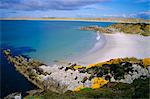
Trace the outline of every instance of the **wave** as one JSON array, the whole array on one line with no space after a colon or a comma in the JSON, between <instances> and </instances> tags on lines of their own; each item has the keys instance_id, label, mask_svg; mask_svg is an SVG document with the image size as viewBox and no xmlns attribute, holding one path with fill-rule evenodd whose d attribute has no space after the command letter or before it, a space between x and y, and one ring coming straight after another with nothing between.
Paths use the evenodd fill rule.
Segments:
<instances>
[{"instance_id":1,"label":"wave","mask_svg":"<svg viewBox=\"0 0 150 99\"><path fill-rule=\"evenodd\" d=\"M99 32L97 32L97 36L96 39L99 40L100 40L101 37Z\"/></svg>"},{"instance_id":2,"label":"wave","mask_svg":"<svg viewBox=\"0 0 150 99\"><path fill-rule=\"evenodd\" d=\"M97 33L96 39L97 41L94 45L89 51L88 53L92 53L100 49L105 45L106 41L104 34L103 36L102 33L98 32Z\"/></svg>"}]
</instances>

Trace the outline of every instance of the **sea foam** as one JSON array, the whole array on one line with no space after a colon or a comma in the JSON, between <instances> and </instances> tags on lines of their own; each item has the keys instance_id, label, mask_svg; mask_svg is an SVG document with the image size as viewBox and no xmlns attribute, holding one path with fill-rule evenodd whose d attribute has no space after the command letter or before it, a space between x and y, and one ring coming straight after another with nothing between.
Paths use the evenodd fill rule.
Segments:
<instances>
[{"instance_id":1,"label":"sea foam","mask_svg":"<svg viewBox=\"0 0 150 99\"><path fill-rule=\"evenodd\" d=\"M105 45L106 41L104 34L103 36L102 33L98 32L97 33L96 39L97 41L94 46L90 49L88 53L92 53L100 49Z\"/></svg>"}]
</instances>

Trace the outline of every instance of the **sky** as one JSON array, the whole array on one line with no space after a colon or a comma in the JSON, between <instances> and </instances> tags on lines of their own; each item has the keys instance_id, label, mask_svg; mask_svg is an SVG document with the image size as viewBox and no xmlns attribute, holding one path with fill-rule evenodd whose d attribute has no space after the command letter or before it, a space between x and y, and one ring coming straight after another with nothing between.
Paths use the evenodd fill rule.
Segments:
<instances>
[{"instance_id":1,"label":"sky","mask_svg":"<svg viewBox=\"0 0 150 99\"><path fill-rule=\"evenodd\" d=\"M150 13L150 0L0 0L0 16L1 18L12 17L70 17L87 18L114 17L136 18L142 18L149 19Z\"/></svg>"}]
</instances>

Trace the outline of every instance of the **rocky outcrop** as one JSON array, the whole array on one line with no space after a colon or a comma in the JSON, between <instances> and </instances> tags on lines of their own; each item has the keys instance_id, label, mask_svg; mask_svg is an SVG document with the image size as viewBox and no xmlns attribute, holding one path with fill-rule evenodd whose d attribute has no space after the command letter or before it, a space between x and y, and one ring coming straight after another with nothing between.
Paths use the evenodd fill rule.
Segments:
<instances>
[{"instance_id":1,"label":"rocky outcrop","mask_svg":"<svg viewBox=\"0 0 150 99\"><path fill-rule=\"evenodd\" d=\"M90 26L86 27L81 27L80 30L93 30L97 32L104 33L111 33L116 32L116 29L111 28L107 28L96 26Z\"/></svg>"},{"instance_id":2,"label":"rocky outcrop","mask_svg":"<svg viewBox=\"0 0 150 99\"><path fill-rule=\"evenodd\" d=\"M22 74L31 82L36 85L43 90L50 90L59 93L63 93L68 90L72 90L79 85L83 84L82 82L84 78L89 76L89 74L85 73L81 73L77 70L72 70L65 66L74 66L78 64L63 65L57 66L59 65L49 66L48 66L41 62L36 60L31 59L27 59L20 55L18 56L12 56L11 51L9 50L4 50L3 52L4 54L7 58L9 62L13 63L16 68L16 70L20 72Z\"/></svg>"},{"instance_id":3,"label":"rocky outcrop","mask_svg":"<svg viewBox=\"0 0 150 99\"><path fill-rule=\"evenodd\" d=\"M117 23L113 24L107 27L92 26L84 27L79 28L82 30L90 30L99 31L101 33L110 33L121 32L129 34L138 34L144 36L150 36L150 24L146 23Z\"/></svg>"},{"instance_id":4,"label":"rocky outcrop","mask_svg":"<svg viewBox=\"0 0 150 99\"><path fill-rule=\"evenodd\" d=\"M53 81L58 88L60 85L61 89L63 89L64 92L68 90L75 90L73 89L80 85L84 85L83 84L87 82L85 81L84 83L82 82L85 77L89 77L91 75L86 73L81 73L77 70L73 70L69 69L67 71L65 66L63 69L58 68L61 66L58 66L54 65L53 67L47 66L40 66L40 69L41 67L44 71L49 73L50 75L45 76L43 77L43 81L44 81L46 85L47 85L47 88L52 87L53 83L50 82ZM46 84L46 83L50 83L48 84Z\"/></svg>"},{"instance_id":5,"label":"rocky outcrop","mask_svg":"<svg viewBox=\"0 0 150 99\"><path fill-rule=\"evenodd\" d=\"M40 78L39 80L38 73L40 74L40 71L37 71L38 67L42 65L43 65L43 63L39 61L31 59L24 58L24 57L20 55L18 56L14 56L12 55L10 50L9 49L5 50L3 52L9 62L10 62L15 66L16 70L26 77L27 79L38 87L43 90L44 87L41 80Z\"/></svg>"}]
</instances>

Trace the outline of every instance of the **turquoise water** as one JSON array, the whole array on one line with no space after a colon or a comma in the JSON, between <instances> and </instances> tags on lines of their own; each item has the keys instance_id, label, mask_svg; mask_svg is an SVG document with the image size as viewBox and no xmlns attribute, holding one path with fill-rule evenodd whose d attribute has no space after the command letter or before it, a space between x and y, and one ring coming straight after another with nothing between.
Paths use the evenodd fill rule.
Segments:
<instances>
[{"instance_id":1,"label":"turquoise water","mask_svg":"<svg viewBox=\"0 0 150 99\"><path fill-rule=\"evenodd\" d=\"M91 49L97 41L96 40L96 33L89 31L83 31L79 29L80 27L84 26L95 25L106 26L111 24L112 23L102 22L91 22L71 21L1 21L1 25L2 27L1 31L2 36L1 45L5 45L13 47L16 50L26 50L21 54L27 55L35 59L41 60L42 61L48 64L52 63L56 60L72 60L79 56L80 56L84 55L87 51Z\"/></svg>"},{"instance_id":2,"label":"turquoise water","mask_svg":"<svg viewBox=\"0 0 150 99\"><path fill-rule=\"evenodd\" d=\"M2 52L3 49L11 49L14 55L25 55L29 57L31 57L35 59L38 59L49 64L53 63L54 60L69 60L84 55L89 51L95 47L97 43L96 38L96 33L89 31L82 31L78 29L82 26L86 26L95 25L106 26L111 24L113 23L101 22L91 22L71 21L0 21L0 32L1 36L0 43L1 48L0 55L0 63L1 75L0 84L1 89L0 98L4 97L5 96L14 92L22 92L22 95L26 95L26 91L36 88L34 85L29 82L26 78L16 71L12 64L11 65L3 55ZM104 40L100 40L99 42L100 42Z\"/></svg>"}]
</instances>

